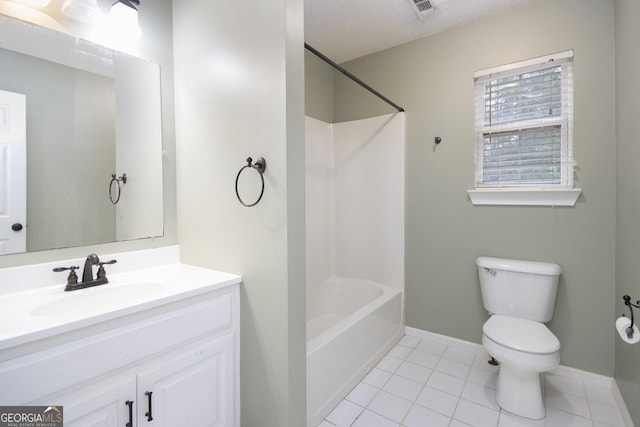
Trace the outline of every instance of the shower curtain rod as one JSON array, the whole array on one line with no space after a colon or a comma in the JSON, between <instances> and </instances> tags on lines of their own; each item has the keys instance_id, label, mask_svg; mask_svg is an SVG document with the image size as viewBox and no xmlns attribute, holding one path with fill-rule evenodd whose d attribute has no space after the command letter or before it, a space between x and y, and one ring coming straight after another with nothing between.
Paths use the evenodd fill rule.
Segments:
<instances>
[{"instance_id":1,"label":"shower curtain rod","mask_svg":"<svg viewBox=\"0 0 640 427\"><path fill-rule=\"evenodd\" d=\"M404 112L404 109L388 99L370 86L348 71L311 46L305 42L304 45L305 49L306 49L330 65L355 82L382 100L388 104L392 106L400 112Z\"/></svg>"}]
</instances>

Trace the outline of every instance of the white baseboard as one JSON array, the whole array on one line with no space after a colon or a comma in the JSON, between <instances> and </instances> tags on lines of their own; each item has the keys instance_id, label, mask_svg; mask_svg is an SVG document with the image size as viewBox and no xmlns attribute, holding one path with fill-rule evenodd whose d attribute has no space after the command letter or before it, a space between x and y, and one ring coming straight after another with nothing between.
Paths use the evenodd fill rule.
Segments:
<instances>
[{"instance_id":1,"label":"white baseboard","mask_svg":"<svg viewBox=\"0 0 640 427\"><path fill-rule=\"evenodd\" d=\"M609 389L612 393L626 427L634 427L634 424L620 391L614 378L582 370L566 366L560 365L559 367L549 372L549 374L560 376ZM467 341L407 326L404 331L408 335L432 341L447 345L462 347L466 347L471 351L478 353L486 353L483 346L480 344Z\"/></svg>"}]
</instances>

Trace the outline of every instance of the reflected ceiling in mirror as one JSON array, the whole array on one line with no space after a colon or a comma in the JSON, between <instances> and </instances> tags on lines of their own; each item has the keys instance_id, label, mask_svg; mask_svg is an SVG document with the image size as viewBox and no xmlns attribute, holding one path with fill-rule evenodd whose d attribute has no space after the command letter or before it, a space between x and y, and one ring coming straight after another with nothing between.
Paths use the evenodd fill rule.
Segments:
<instances>
[{"instance_id":1,"label":"reflected ceiling in mirror","mask_svg":"<svg viewBox=\"0 0 640 427\"><path fill-rule=\"evenodd\" d=\"M163 232L163 217L160 70L156 64L61 33L0 15L0 63L4 64L0 77L0 90L21 96L25 99L26 139L25 189L26 213L21 217L17 208L6 192L0 192L0 237L0 253L15 253L4 240L19 237L26 240L26 250L31 251L161 236ZM0 188L19 188L10 182L21 168L18 161L6 155L11 161L0 162ZM11 146L0 136L0 151L10 152ZM15 224L27 224L16 232L7 228ZM125 174L128 180L112 182L113 175L120 178ZM121 191L117 204L113 193Z\"/></svg>"}]
</instances>

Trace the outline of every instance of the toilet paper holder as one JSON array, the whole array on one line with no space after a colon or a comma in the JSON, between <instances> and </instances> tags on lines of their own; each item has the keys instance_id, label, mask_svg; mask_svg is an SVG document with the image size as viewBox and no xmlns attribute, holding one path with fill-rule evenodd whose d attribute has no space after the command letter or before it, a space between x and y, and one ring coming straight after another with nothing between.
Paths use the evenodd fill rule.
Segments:
<instances>
[{"instance_id":1,"label":"toilet paper holder","mask_svg":"<svg viewBox=\"0 0 640 427\"><path fill-rule=\"evenodd\" d=\"M629 307L630 313L630 325L626 328L625 332L626 332L628 338L632 339L634 332L634 319L633 308L637 308L640 309L640 299L635 304L631 303L631 299L629 295L624 295L623 298L625 305ZM623 318L626 314L622 314Z\"/></svg>"}]
</instances>

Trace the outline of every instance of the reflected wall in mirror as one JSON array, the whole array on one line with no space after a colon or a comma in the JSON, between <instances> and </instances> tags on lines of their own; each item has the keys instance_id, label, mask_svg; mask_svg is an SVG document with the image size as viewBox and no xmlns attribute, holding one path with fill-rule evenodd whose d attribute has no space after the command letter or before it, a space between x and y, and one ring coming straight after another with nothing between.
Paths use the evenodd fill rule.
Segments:
<instances>
[{"instance_id":1,"label":"reflected wall in mirror","mask_svg":"<svg viewBox=\"0 0 640 427\"><path fill-rule=\"evenodd\" d=\"M26 238L26 251L32 251L160 236L163 232L161 111L160 96L160 71L157 65L142 59L108 49L74 37L0 15L0 91L22 94L26 100L26 218L11 218L12 212L20 212L6 202L0 210L0 225L4 228L19 223L27 225L18 231L0 231L0 241L5 234ZM19 165L0 161L0 188L13 188L9 171L15 172ZM113 174L127 176L126 184L120 182L121 196L117 204L113 204L108 195ZM0 245L0 253L13 253L8 244ZM9 151L10 146L0 139L0 151Z\"/></svg>"}]
</instances>

